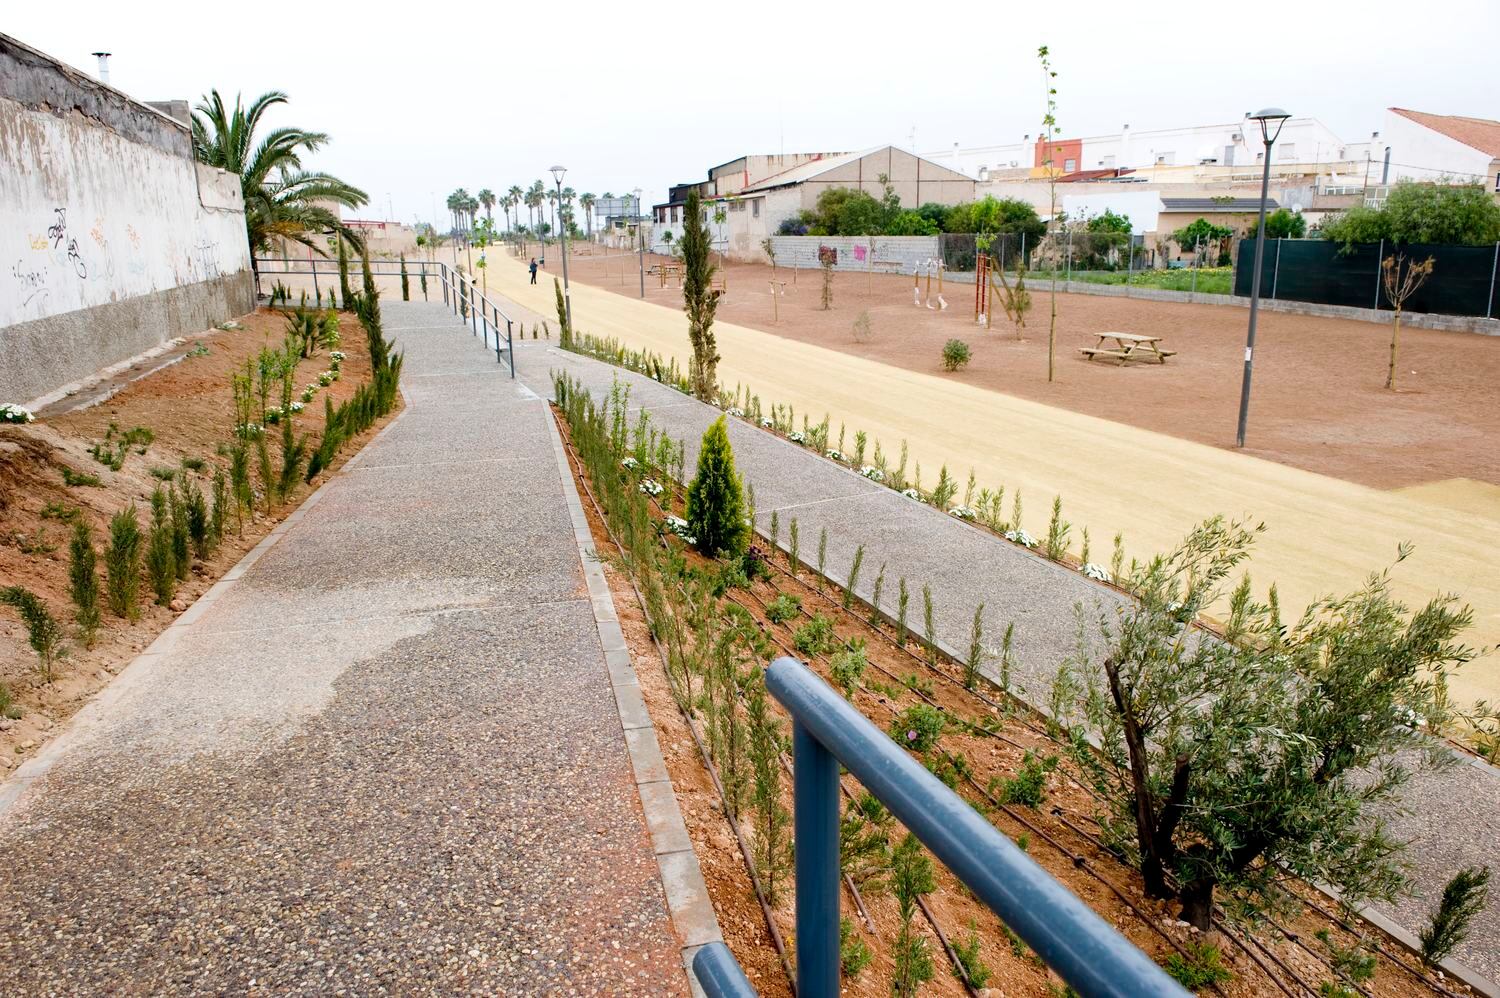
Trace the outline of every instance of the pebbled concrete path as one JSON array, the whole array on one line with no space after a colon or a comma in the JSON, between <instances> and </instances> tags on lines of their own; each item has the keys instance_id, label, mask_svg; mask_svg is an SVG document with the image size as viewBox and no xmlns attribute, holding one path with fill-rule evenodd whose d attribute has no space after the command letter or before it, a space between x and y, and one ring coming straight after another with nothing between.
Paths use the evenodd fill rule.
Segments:
<instances>
[{"instance_id":1,"label":"pebbled concrete path","mask_svg":"<svg viewBox=\"0 0 1500 998\"><path fill-rule=\"evenodd\" d=\"M687 994L683 958L636 787L544 402L505 372L438 304L385 303L386 328L406 354L405 412L224 582L193 607L0 793L0 993L284 993Z\"/></svg>"},{"instance_id":2,"label":"pebbled concrete path","mask_svg":"<svg viewBox=\"0 0 1500 998\"><path fill-rule=\"evenodd\" d=\"M1043 707L1058 665L1077 647L1077 605L1090 609L1114 605L1120 596L1072 571L909 499L737 418L727 421L738 467L756 492L758 530L766 535L772 511L779 511L781 543L785 548L791 518L798 519L803 558L815 558L820 531L827 530L827 565L830 577L846 579L857 545L866 546L858 591L868 599L880 566L887 566L881 607L894 615L898 577L905 575L912 592L911 618L919 627L921 585L932 585L939 642L950 649L967 649L974 609L982 602L988 644L997 646L1007 624L1014 623L1017 666L1011 678L1030 702ZM1393 816L1394 833L1413 842L1409 854L1419 894L1394 908L1380 907L1369 915L1390 920L1387 929L1415 934L1447 881L1461 866L1494 864L1494 841L1500 826L1500 770L1471 759L1443 770L1417 772L1404 794L1407 813ZM687 442L687 468L691 474L702 432L720 412L644 377L581 356L527 341L519 350L522 377L539 393L551 393L548 369L567 370L600 396L616 377L630 384L632 407L650 409L654 423ZM1456 958L1491 981L1500 980L1500 903L1492 903L1476 920L1472 936L1456 950ZM1097 560L1108 559L1109 538L1094 538ZM1027 505L1042 507L1051 497L1027 496Z\"/></svg>"}]
</instances>

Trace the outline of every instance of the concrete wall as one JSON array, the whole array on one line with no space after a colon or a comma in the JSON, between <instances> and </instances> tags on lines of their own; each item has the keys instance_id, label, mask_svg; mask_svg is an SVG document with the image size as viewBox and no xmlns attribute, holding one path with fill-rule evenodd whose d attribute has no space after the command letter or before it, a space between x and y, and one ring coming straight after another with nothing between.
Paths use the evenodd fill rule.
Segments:
<instances>
[{"instance_id":1,"label":"concrete wall","mask_svg":"<svg viewBox=\"0 0 1500 998\"><path fill-rule=\"evenodd\" d=\"M183 334L201 330L255 307L239 178L195 163L187 126L0 34L0 215L6 222L0 229L0 401L28 401Z\"/></svg>"}]
</instances>

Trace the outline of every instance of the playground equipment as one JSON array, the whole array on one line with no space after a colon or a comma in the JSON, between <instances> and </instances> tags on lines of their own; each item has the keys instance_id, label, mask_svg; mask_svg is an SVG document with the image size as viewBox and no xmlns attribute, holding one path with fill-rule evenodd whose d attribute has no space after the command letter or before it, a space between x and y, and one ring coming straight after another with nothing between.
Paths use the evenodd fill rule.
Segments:
<instances>
[{"instance_id":1,"label":"playground equipment","mask_svg":"<svg viewBox=\"0 0 1500 998\"><path fill-rule=\"evenodd\" d=\"M924 303L922 299L922 275L926 275L926 304L927 309L946 310L948 304L943 296L942 276L945 266L942 260L937 258L929 258L914 265L914 306L922 307ZM937 299L937 307L933 303L932 277L935 272L938 278Z\"/></svg>"}]
</instances>

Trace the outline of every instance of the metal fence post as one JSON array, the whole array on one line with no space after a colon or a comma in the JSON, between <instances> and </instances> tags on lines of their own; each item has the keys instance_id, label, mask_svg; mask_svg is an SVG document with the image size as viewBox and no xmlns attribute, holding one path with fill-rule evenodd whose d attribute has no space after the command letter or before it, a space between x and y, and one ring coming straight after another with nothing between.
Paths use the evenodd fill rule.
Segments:
<instances>
[{"instance_id":1,"label":"metal fence post","mask_svg":"<svg viewBox=\"0 0 1500 998\"><path fill-rule=\"evenodd\" d=\"M839 927L839 792L837 759L801 724L793 722L794 786L794 815L796 895L796 917L797 993L800 998L838 998L840 987Z\"/></svg>"},{"instance_id":2,"label":"metal fence post","mask_svg":"<svg viewBox=\"0 0 1500 998\"><path fill-rule=\"evenodd\" d=\"M1066 232L1067 238L1066 261L1066 274L1065 281L1071 282L1072 235L1071 230Z\"/></svg>"},{"instance_id":3,"label":"metal fence post","mask_svg":"<svg viewBox=\"0 0 1500 998\"><path fill-rule=\"evenodd\" d=\"M1379 310L1381 287L1381 275L1383 264L1383 254L1384 240L1382 239L1379 244L1378 256L1377 260L1374 303L1372 309Z\"/></svg>"},{"instance_id":4,"label":"metal fence post","mask_svg":"<svg viewBox=\"0 0 1500 998\"><path fill-rule=\"evenodd\" d=\"M1279 261L1284 237L1278 238L1276 255L1273 264L1273 283L1271 299L1276 301L1279 278Z\"/></svg>"},{"instance_id":5,"label":"metal fence post","mask_svg":"<svg viewBox=\"0 0 1500 998\"><path fill-rule=\"evenodd\" d=\"M1495 247L1494 256L1492 263L1492 273L1487 301L1486 318L1488 319L1493 318L1493 311L1496 283L1496 275L1497 269L1500 269L1500 242L1497 242Z\"/></svg>"},{"instance_id":6,"label":"metal fence post","mask_svg":"<svg viewBox=\"0 0 1500 998\"><path fill-rule=\"evenodd\" d=\"M1196 288L1197 272L1201 263L1201 235L1195 242L1191 280L1191 289L1190 294L1196 294Z\"/></svg>"}]
</instances>

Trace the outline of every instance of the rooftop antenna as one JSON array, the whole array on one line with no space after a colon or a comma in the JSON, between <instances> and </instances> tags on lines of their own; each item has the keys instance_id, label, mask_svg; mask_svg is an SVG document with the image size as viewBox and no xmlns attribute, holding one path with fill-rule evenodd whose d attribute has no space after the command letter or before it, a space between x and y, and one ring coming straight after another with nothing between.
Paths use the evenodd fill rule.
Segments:
<instances>
[{"instance_id":1,"label":"rooftop antenna","mask_svg":"<svg viewBox=\"0 0 1500 998\"><path fill-rule=\"evenodd\" d=\"M98 51L91 53L97 60L99 80L106 85L110 84L108 61L112 53L104 51Z\"/></svg>"}]
</instances>

